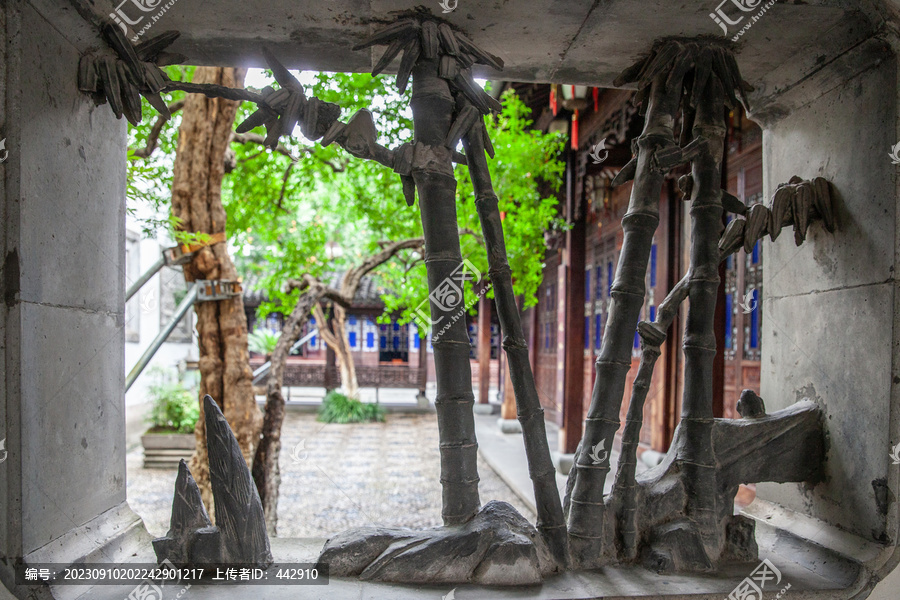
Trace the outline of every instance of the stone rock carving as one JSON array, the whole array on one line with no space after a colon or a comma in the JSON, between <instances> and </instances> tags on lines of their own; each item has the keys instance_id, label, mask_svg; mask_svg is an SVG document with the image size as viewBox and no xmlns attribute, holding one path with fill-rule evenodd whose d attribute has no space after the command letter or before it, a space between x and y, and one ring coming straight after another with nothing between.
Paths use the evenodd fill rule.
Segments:
<instances>
[{"instance_id":1,"label":"stone rock carving","mask_svg":"<svg viewBox=\"0 0 900 600\"><path fill-rule=\"evenodd\" d=\"M749 419L753 419L762 417L766 415L764 400L751 390L748 389L743 391L737 404L737 409L742 418Z\"/></svg>"},{"instance_id":2,"label":"stone rock carving","mask_svg":"<svg viewBox=\"0 0 900 600\"><path fill-rule=\"evenodd\" d=\"M153 544L159 562L167 559L177 565L230 564L266 568L273 562L261 504L258 493L236 439L220 409L212 398L208 395L203 398L210 469L210 480L216 508L216 526L212 525L201 500L200 492L185 462L181 460L176 484L170 528L165 537L154 539Z\"/></svg>"},{"instance_id":3,"label":"stone rock carving","mask_svg":"<svg viewBox=\"0 0 900 600\"><path fill-rule=\"evenodd\" d=\"M539 584L544 576L555 569L554 561L536 529L510 505L504 502L492 501L485 504L475 516L463 524L416 531L404 528L365 527L346 531L328 540L319 558L319 563L328 564L330 576L358 577L363 580L389 582L420 583L448 583L470 582L488 585L518 585Z\"/></svg>"},{"instance_id":4,"label":"stone rock carving","mask_svg":"<svg viewBox=\"0 0 900 600\"><path fill-rule=\"evenodd\" d=\"M159 65L175 59L161 51L178 33L165 33L135 47L105 24L102 30L113 53L83 57L78 85L131 120L140 118L139 93L165 114L158 92L173 89L257 103L257 110L237 128L239 133L264 125L270 147L299 125L305 137L338 144L354 156L379 162L400 175L408 206L420 198L430 293L437 291L462 263L456 226L454 162L467 164L472 178L525 445L539 515L534 528L504 502L480 506L467 337L461 319L435 342L444 526L423 531L394 528L359 528L331 538L319 558L335 575L389 582L514 584L535 583L555 571L637 562L656 571L716 571L724 562L757 560L753 521L733 514L733 499L740 483L817 481L825 454L821 407L808 401L768 415L761 397L746 389L738 406L741 420L713 419L711 365L717 350L713 333L718 263L742 248L748 252L767 234L774 243L783 227L793 225L795 244L802 244L816 222L830 233L837 227L834 190L828 180L794 178L777 188L770 205L748 206L719 188L725 131L724 108L745 104L750 86L742 80L732 50L720 41L704 39L663 39L616 80L618 86L636 82L645 131L633 143L634 158L616 175L613 185L635 180L627 213L623 219L624 239L584 435L567 486L564 508L558 496L538 399L513 292L497 201L486 162L494 154L482 117L501 107L473 82L471 68L476 62L501 70L503 61L481 49L451 25L419 9L378 31L355 47L388 46L372 68L377 75L400 56L397 81L401 92L413 81L414 140L391 150L379 144L372 114L362 109L346 123L338 121L339 106L305 96L302 86L267 48L262 51L281 88L253 91L159 80ZM212 483L220 523L212 527L187 466L180 465L170 532L153 543L159 558L188 563L229 562L268 565L271 560L260 501L230 430L212 399L206 396ZM642 356L628 408L618 469L611 494L602 493L611 465L591 452L616 433L636 324L645 296L644 282L652 238L659 221L658 199L667 170L691 162L692 172L677 183L691 205L692 245L689 271L660 304L655 322L638 322ZM643 410L654 367L680 304L690 298L684 345L686 379L682 418L665 461L637 477L636 453ZM436 321L452 315L432 301L432 318ZM722 212L737 214L723 231ZM683 128L676 142L674 126L680 115ZM461 139L466 154L453 150Z\"/></svg>"}]
</instances>

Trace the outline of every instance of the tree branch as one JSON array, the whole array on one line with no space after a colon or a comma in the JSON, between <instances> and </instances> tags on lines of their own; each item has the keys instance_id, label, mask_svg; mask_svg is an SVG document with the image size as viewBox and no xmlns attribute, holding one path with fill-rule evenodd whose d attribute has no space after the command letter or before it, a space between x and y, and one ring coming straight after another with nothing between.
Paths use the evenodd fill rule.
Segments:
<instances>
[{"instance_id":1,"label":"tree branch","mask_svg":"<svg viewBox=\"0 0 900 600\"><path fill-rule=\"evenodd\" d=\"M285 194L287 183L291 172L293 168L296 163L292 161L288 166L283 176L283 180L279 196L277 203L277 208L285 212L287 212L283 207L283 202Z\"/></svg>"},{"instance_id":2,"label":"tree branch","mask_svg":"<svg viewBox=\"0 0 900 600\"><path fill-rule=\"evenodd\" d=\"M247 133L240 133L232 132L231 141L236 143L247 144L265 145L265 137L260 135L249 132ZM299 159L291 153L291 151L281 143L276 146L275 151L288 157L294 162L297 162Z\"/></svg>"},{"instance_id":3,"label":"tree branch","mask_svg":"<svg viewBox=\"0 0 900 600\"><path fill-rule=\"evenodd\" d=\"M148 158L156 148L158 144L158 139L161 133L162 128L168 119L160 114L152 127L147 139L146 145L141 148L134 149L133 156L137 158ZM169 112L173 114L184 107L185 100L178 100L168 105Z\"/></svg>"},{"instance_id":4,"label":"tree branch","mask_svg":"<svg viewBox=\"0 0 900 600\"><path fill-rule=\"evenodd\" d=\"M318 332L320 336L325 342L325 343L333 348L337 346L338 342L337 337L327 328L327 320L322 309L321 304L316 304L313 308L313 313L316 320Z\"/></svg>"},{"instance_id":5,"label":"tree branch","mask_svg":"<svg viewBox=\"0 0 900 600\"><path fill-rule=\"evenodd\" d=\"M339 291L326 286L316 278L306 272L300 279L292 279L288 280L285 286L285 291L289 292L295 289L302 291L319 285L323 287L322 297L330 300L346 308L350 308L350 304Z\"/></svg>"},{"instance_id":6,"label":"tree branch","mask_svg":"<svg viewBox=\"0 0 900 600\"><path fill-rule=\"evenodd\" d=\"M406 249L420 248L424 247L424 238L418 237L387 243L381 242L382 250L365 259L359 266L349 269L343 277L340 290L346 301L350 304L357 291L362 278L378 266L388 261L400 251Z\"/></svg>"}]
</instances>

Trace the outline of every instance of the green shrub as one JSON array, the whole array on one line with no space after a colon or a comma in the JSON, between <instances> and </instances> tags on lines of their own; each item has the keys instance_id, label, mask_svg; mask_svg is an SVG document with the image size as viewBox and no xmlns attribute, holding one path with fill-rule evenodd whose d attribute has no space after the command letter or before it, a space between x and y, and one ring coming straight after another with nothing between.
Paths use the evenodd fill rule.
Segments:
<instances>
[{"instance_id":1,"label":"green shrub","mask_svg":"<svg viewBox=\"0 0 900 600\"><path fill-rule=\"evenodd\" d=\"M258 329L248 335L248 346L249 350L267 356L273 353L282 332L273 332L263 329Z\"/></svg>"},{"instance_id":2,"label":"green shrub","mask_svg":"<svg viewBox=\"0 0 900 600\"><path fill-rule=\"evenodd\" d=\"M385 409L378 404L363 403L358 400L350 398L333 390L326 395L318 411L317 420L321 422L336 423L385 422Z\"/></svg>"},{"instance_id":3,"label":"green shrub","mask_svg":"<svg viewBox=\"0 0 900 600\"><path fill-rule=\"evenodd\" d=\"M150 433L192 433L199 417L199 402L195 392L184 387L181 383L177 381L164 369L154 369L156 380L148 389L152 405L148 420L151 426Z\"/></svg>"}]
</instances>

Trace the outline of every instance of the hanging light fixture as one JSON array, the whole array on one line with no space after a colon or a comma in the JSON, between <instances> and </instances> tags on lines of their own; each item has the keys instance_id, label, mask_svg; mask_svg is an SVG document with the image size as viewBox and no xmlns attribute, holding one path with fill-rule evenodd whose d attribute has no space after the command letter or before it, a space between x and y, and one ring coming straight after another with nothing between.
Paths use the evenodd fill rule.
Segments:
<instances>
[{"instance_id":1,"label":"hanging light fixture","mask_svg":"<svg viewBox=\"0 0 900 600\"><path fill-rule=\"evenodd\" d=\"M562 106L569 110L584 110L588 105L587 98L588 86L576 85L562 85Z\"/></svg>"}]
</instances>

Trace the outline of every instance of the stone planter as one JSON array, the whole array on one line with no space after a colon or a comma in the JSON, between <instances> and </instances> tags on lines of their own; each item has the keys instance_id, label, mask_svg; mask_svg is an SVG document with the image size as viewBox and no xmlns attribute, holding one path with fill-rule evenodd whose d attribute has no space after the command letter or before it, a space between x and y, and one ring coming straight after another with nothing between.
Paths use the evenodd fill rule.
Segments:
<instances>
[{"instance_id":1,"label":"stone planter","mask_svg":"<svg viewBox=\"0 0 900 600\"><path fill-rule=\"evenodd\" d=\"M146 433L141 438L144 454L144 468L177 468L181 459L189 460L195 447L195 437L193 433L184 434L178 433Z\"/></svg>"}]
</instances>

